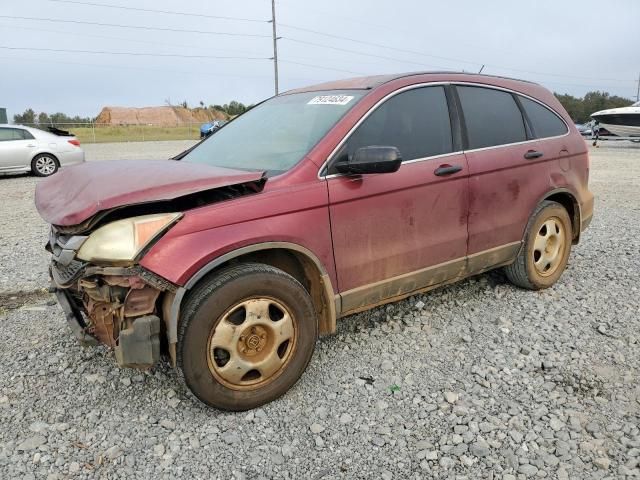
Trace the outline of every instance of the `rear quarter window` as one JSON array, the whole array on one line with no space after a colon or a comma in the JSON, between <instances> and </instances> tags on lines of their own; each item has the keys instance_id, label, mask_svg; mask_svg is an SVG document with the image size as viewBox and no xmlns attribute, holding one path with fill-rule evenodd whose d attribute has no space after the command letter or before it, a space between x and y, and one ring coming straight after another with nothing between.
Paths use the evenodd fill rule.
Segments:
<instances>
[{"instance_id":1,"label":"rear quarter window","mask_svg":"<svg viewBox=\"0 0 640 480\"><path fill-rule=\"evenodd\" d=\"M525 97L519 96L519 100L523 107L536 138L545 138L564 135L568 132L568 128L562 119L548 108L539 103Z\"/></svg>"},{"instance_id":2,"label":"rear quarter window","mask_svg":"<svg viewBox=\"0 0 640 480\"><path fill-rule=\"evenodd\" d=\"M19 129L20 138L23 139L27 140L34 139L34 137L29 131L21 129Z\"/></svg>"},{"instance_id":3,"label":"rear quarter window","mask_svg":"<svg viewBox=\"0 0 640 480\"><path fill-rule=\"evenodd\" d=\"M456 87L462 108L468 139L468 149L474 149L522 142L527 140L524 122L521 112L511 93L484 87L458 86Z\"/></svg>"}]
</instances>

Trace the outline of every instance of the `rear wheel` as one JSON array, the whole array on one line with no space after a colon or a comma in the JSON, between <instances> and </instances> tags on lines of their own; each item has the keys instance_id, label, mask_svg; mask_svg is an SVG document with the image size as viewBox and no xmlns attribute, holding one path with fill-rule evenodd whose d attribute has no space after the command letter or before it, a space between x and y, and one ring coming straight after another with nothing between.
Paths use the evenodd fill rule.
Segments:
<instances>
[{"instance_id":1,"label":"rear wheel","mask_svg":"<svg viewBox=\"0 0 640 480\"><path fill-rule=\"evenodd\" d=\"M51 154L43 153L35 156L32 161L31 166L32 172L37 176L44 177L52 175L57 171L59 167L59 163L57 158Z\"/></svg>"},{"instance_id":2,"label":"rear wheel","mask_svg":"<svg viewBox=\"0 0 640 480\"><path fill-rule=\"evenodd\" d=\"M179 325L178 366L185 384L195 396L205 403L220 409L240 411L254 408L278 398L293 386L303 373L312 356L317 336L317 319L310 296L298 281L283 271L263 264L242 264L224 270L206 279L196 287L186 301Z\"/></svg>"},{"instance_id":3,"label":"rear wheel","mask_svg":"<svg viewBox=\"0 0 640 480\"><path fill-rule=\"evenodd\" d=\"M571 221L565 208L556 202L543 201L533 214L529 222L525 236L525 242L515 262L504 268L507 278L514 284L523 288L535 290L547 288L553 285L561 276L567 265L572 241L572 232Z\"/></svg>"}]
</instances>

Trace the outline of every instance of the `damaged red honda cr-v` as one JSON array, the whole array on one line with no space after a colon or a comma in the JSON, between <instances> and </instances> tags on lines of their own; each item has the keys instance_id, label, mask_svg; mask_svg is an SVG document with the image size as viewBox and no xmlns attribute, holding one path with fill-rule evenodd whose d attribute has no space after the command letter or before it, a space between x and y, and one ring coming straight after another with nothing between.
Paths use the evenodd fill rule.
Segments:
<instances>
[{"instance_id":1,"label":"damaged red honda cr-v","mask_svg":"<svg viewBox=\"0 0 640 480\"><path fill-rule=\"evenodd\" d=\"M249 409L279 397L297 381L310 361L318 335L334 332L337 318L502 266L514 284L534 290L551 286L564 271L571 249L591 220L594 199L588 188L589 162L584 141L555 97L537 84L503 78L453 73L429 73L352 79L292 91L263 102L172 161L98 161L66 169L38 184L35 203L44 220L52 224L49 242L53 286L73 332L82 343L101 342L113 348L120 366L151 367L165 353L194 394L209 405L232 410Z\"/></svg>"}]
</instances>

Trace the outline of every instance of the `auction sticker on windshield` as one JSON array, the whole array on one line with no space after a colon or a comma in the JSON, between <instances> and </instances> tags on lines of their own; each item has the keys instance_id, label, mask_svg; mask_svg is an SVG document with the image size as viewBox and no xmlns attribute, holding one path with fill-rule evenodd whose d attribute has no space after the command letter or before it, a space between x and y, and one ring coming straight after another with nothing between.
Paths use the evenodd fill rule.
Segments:
<instances>
[{"instance_id":1,"label":"auction sticker on windshield","mask_svg":"<svg viewBox=\"0 0 640 480\"><path fill-rule=\"evenodd\" d=\"M316 96L307 103L313 105L347 105L352 99L353 101L354 96L342 95L324 95L320 96Z\"/></svg>"}]
</instances>

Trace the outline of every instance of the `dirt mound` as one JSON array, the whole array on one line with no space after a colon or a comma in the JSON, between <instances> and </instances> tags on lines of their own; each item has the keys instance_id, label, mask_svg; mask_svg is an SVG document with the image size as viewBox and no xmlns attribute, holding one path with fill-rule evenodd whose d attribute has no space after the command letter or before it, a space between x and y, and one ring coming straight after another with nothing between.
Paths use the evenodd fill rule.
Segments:
<instances>
[{"instance_id":1,"label":"dirt mound","mask_svg":"<svg viewBox=\"0 0 640 480\"><path fill-rule=\"evenodd\" d=\"M96 124L125 125L145 125L149 124L165 126L178 126L193 123L202 123L214 120L227 120L229 116L225 113L214 109L206 108L198 108L190 109L182 107L161 106L159 107L144 107L140 108L122 107L104 107L96 119Z\"/></svg>"}]
</instances>

